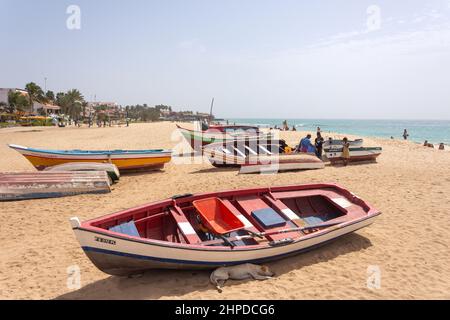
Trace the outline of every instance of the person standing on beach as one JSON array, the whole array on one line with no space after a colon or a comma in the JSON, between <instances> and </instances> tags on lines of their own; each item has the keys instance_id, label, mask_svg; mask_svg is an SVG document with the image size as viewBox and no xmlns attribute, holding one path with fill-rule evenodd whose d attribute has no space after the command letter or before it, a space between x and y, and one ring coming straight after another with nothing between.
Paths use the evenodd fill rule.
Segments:
<instances>
[{"instance_id":1,"label":"person standing on beach","mask_svg":"<svg viewBox=\"0 0 450 320\"><path fill-rule=\"evenodd\" d=\"M315 142L316 156L320 159L322 159L322 155L323 149L324 138L321 135L320 131L317 132L317 138L316 136Z\"/></svg>"},{"instance_id":2,"label":"person standing on beach","mask_svg":"<svg viewBox=\"0 0 450 320\"><path fill-rule=\"evenodd\" d=\"M344 137L343 140L343 145L342 156L344 164L344 166L347 166L350 156L350 144L347 137Z\"/></svg>"},{"instance_id":3,"label":"person standing on beach","mask_svg":"<svg viewBox=\"0 0 450 320\"><path fill-rule=\"evenodd\" d=\"M404 140L408 140L407 139L409 135L406 128L405 130L404 128L403 136Z\"/></svg>"}]
</instances>

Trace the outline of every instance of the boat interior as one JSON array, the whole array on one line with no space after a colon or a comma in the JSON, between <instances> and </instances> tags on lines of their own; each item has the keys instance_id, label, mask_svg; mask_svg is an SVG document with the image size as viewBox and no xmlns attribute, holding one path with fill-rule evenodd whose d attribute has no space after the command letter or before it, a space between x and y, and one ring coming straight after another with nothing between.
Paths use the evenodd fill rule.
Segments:
<instances>
[{"instance_id":1,"label":"boat interior","mask_svg":"<svg viewBox=\"0 0 450 320\"><path fill-rule=\"evenodd\" d=\"M177 198L161 203L129 210L89 222L91 226L134 237L163 241L174 243L204 246L226 246L233 247L259 245L276 245L291 242L298 238L324 229L328 227L366 215L369 209L362 204L355 204L332 189L322 189L318 190L303 190L276 192L259 192L251 194L242 194L194 196L188 195Z\"/></svg>"},{"instance_id":2,"label":"boat interior","mask_svg":"<svg viewBox=\"0 0 450 320\"><path fill-rule=\"evenodd\" d=\"M208 148L219 152L227 155L231 155L240 157L244 157L262 155L271 155L284 153L287 145L284 140L270 141L262 143L256 141L249 140L245 141L237 141L229 143L223 144L218 144L209 146Z\"/></svg>"}]
</instances>

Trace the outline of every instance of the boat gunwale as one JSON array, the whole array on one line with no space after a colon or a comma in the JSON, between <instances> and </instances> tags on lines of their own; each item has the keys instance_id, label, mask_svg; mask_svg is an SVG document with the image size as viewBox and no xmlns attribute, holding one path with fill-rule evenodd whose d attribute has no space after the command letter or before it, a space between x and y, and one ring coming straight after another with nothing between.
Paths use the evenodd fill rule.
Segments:
<instances>
[{"instance_id":1,"label":"boat gunwale","mask_svg":"<svg viewBox=\"0 0 450 320\"><path fill-rule=\"evenodd\" d=\"M189 196L178 199L169 198L164 200L156 201L146 204L81 222L80 226L74 228L113 237L124 240L132 241L147 244L156 244L168 247L184 249L188 248L195 249L214 250L221 247L225 251L236 250L239 246L232 248L225 246L217 246L209 247L198 244L186 244L131 236L125 235L94 226L94 224L101 223L113 218L118 220L140 210L148 210L173 206L203 198L212 196L219 197L234 196L237 192L241 196L264 193L294 191L329 188L334 189L353 204L360 206L367 213L359 218L341 222L338 224L313 233L296 238L292 243L308 239L312 236L319 236L336 229L345 227L365 220L381 214L381 212L348 190L335 183L321 183L317 184L309 184L282 186L254 188L241 189L202 193ZM268 248L274 248L268 244L244 246L239 250L252 250Z\"/></svg>"},{"instance_id":2,"label":"boat gunwale","mask_svg":"<svg viewBox=\"0 0 450 320\"><path fill-rule=\"evenodd\" d=\"M236 137L236 136L230 133L220 131L220 130L213 129L212 131L208 131L189 129L182 127L177 124L177 129L186 131L192 136L197 136L200 134L203 139L203 135L215 135L228 136L232 138ZM272 136L272 133L267 133L259 131L252 132L248 133L244 130L243 130L241 135L244 136L252 137L265 136Z\"/></svg>"},{"instance_id":3,"label":"boat gunwale","mask_svg":"<svg viewBox=\"0 0 450 320\"><path fill-rule=\"evenodd\" d=\"M38 153L50 154L72 156L78 156L101 155L137 155L142 154L147 155L149 154L162 155L166 154L171 156L172 150L168 149L153 149L131 150L83 150L76 150L78 149L70 150L51 150L34 148L11 144L7 145L13 149L22 153L21 151L26 152L26 151Z\"/></svg>"},{"instance_id":4,"label":"boat gunwale","mask_svg":"<svg viewBox=\"0 0 450 320\"><path fill-rule=\"evenodd\" d=\"M270 249L275 249L279 246L272 246L268 243L256 245L240 246L236 246L232 247L224 245L225 246L208 246L196 244L177 243L159 240L136 237L109 231L101 228L90 226L87 227L82 224L80 227L73 228L73 230L79 230L96 234L98 234L121 240L134 242L147 245L153 245L172 248L173 249L187 250L204 251L240 252ZM327 234L350 226L375 217L381 214L380 210L360 218L342 222L334 226L329 227L322 230L299 237L295 239L291 243L281 246L284 247L291 246L300 242L323 236ZM82 243L80 247L84 247Z\"/></svg>"}]
</instances>

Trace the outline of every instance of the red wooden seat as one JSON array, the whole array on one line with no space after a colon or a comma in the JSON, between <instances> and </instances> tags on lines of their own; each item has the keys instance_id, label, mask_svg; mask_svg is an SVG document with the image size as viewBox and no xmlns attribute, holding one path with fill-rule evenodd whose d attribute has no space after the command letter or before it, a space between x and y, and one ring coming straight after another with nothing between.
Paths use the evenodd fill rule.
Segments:
<instances>
[{"instance_id":1,"label":"red wooden seat","mask_svg":"<svg viewBox=\"0 0 450 320\"><path fill-rule=\"evenodd\" d=\"M172 216L175 220L178 226L179 231L180 231L183 236L186 243L190 244L194 244L202 242L202 241L197 234L193 228L191 224L183 212L179 207L175 205L174 207L169 209L169 211Z\"/></svg>"}]
</instances>

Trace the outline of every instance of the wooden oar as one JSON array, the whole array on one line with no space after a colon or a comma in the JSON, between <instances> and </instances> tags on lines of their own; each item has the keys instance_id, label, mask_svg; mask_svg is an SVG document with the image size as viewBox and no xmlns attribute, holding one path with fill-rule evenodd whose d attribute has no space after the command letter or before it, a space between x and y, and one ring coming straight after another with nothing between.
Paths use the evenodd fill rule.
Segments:
<instances>
[{"instance_id":1,"label":"wooden oar","mask_svg":"<svg viewBox=\"0 0 450 320\"><path fill-rule=\"evenodd\" d=\"M230 244L234 241L238 241L247 239L251 239L255 237L263 238L268 235L293 232L298 231L303 231L313 229L328 227L336 225L342 223L342 221L338 222L328 223L303 227L292 228L273 231L256 233L248 230L244 230L249 233L249 235L239 236L228 238L221 236L221 239L205 241L198 244L205 245L210 245L219 244L225 242L233 248Z\"/></svg>"}]
</instances>

